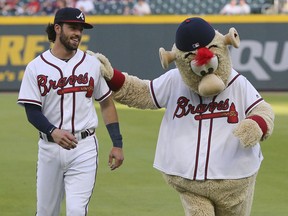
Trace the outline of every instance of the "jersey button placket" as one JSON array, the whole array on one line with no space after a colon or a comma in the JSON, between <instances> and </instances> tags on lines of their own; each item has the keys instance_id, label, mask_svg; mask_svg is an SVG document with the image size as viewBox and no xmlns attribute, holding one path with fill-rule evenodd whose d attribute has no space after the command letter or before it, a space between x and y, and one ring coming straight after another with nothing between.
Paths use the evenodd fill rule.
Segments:
<instances>
[{"instance_id":1,"label":"jersey button placket","mask_svg":"<svg viewBox=\"0 0 288 216\"><path fill-rule=\"evenodd\" d=\"M204 179L204 175L206 162L207 153L208 139L208 134L207 134L204 132L208 131L206 128L207 126L208 127L207 121L202 121L203 125L201 125L205 127L205 129L203 130L201 136L202 136L201 140L201 144L199 158L199 163L197 175L199 177L197 178Z\"/></svg>"}]
</instances>

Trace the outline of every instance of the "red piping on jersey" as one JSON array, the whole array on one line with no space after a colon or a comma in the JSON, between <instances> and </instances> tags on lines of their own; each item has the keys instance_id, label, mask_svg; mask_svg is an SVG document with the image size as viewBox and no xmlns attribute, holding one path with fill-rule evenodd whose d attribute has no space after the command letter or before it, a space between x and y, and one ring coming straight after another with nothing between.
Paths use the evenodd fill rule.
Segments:
<instances>
[{"instance_id":1,"label":"red piping on jersey","mask_svg":"<svg viewBox=\"0 0 288 216\"><path fill-rule=\"evenodd\" d=\"M110 88L109 91L100 98L99 99L95 99L95 101L101 101L108 96L111 92Z\"/></svg>"},{"instance_id":2,"label":"red piping on jersey","mask_svg":"<svg viewBox=\"0 0 288 216\"><path fill-rule=\"evenodd\" d=\"M213 124L213 118L211 118L210 122L210 126L209 130L208 139L207 149L206 156L205 170L204 179L207 180L208 171L210 155L211 145L212 132ZM197 145L196 156L194 170L194 175L193 179L196 180L198 167L199 157L201 138L202 120L202 119L199 120L198 135ZM202 104L202 97L198 95L200 99L200 104ZM214 102L217 96L215 96L212 101L213 102ZM213 112L214 111L210 112L213 113Z\"/></svg>"},{"instance_id":3,"label":"red piping on jersey","mask_svg":"<svg viewBox=\"0 0 288 216\"><path fill-rule=\"evenodd\" d=\"M210 125L208 138L208 142L207 151L206 158L205 173L205 177L204 175L205 180L207 180L208 170L210 156L211 144L212 133L213 123L213 118L211 118L210 121ZM212 101L213 102L215 102L215 100L217 96L215 96ZM215 111L213 110L211 113L212 113Z\"/></svg>"},{"instance_id":4,"label":"red piping on jersey","mask_svg":"<svg viewBox=\"0 0 288 216\"><path fill-rule=\"evenodd\" d=\"M94 189L95 189L96 179L98 168L98 152L99 152L96 138L94 135L93 139L94 137L95 148L96 146L95 150L96 152L95 156L96 154L95 161L95 174L94 181L93 185L92 192L89 197L88 200L88 201L85 207L85 216L87 215L88 211L88 206L90 202Z\"/></svg>"},{"instance_id":5,"label":"red piping on jersey","mask_svg":"<svg viewBox=\"0 0 288 216\"><path fill-rule=\"evenodd\" d=\"M194 175L193 180L196 180L197 173L198 167L199 154L200 148L200 142L201 134L202 120L199 120L198 133L197 148L196 152L196 156L194 170Z\"/></svg>"},{"instance_id":6,"label":"red piping on jersey","mask_svg":"<svg viewBox=\"0 0 288 216\"><path fill-rule=\"evenodd\" d=\"M254 106L260 102L263 101L263 98L261 98L259 99L253 103L253 104L249 106L245 112L245 115L247 115Z\"/></svg>"},{"instance_id":7,"label":"red piping on jersey","mask_svg":"<svg viewBox=\"0 0 288 216\"><path fill-rule=\"evenodd\" d=\"M200 142L201 136L202 120L203 119L199 120L198 133L197 146L196 153L195 162L194 169L194 173L193 180L196 180L198 167L199 157L200 146L201 140ZM200 100L200 104L202 104L202 97L198 95Z\"/></svg>"},{"instance_id":8,"label":"red piping on jersey","mask_svg":"<svg viewBox=\"0 0 288 216\"><path fill-rule=\"evenodd\" d=\"M162 108L157 101L154 90L153 85L153 81L150 81L150 87L152 96L155 104L159 109Z\"/></svg>"},{"instance_id":9,"label":"red piping on jersey","mask_svg":"<svg viewBox=\"0 0 288 216\"><path fill-rule=\"evenodd\" d=\"M231 85L240 75L239 73L228 83L227 87Z\"/></svg>"},{"instance_id":10,"label":"red piping on jersey","mask_svg":"<svg viewBox=\"0 0 288 216\"><path fill-rule=\"evenodd\" d=\"M71 123L72 133L76 132L75 131L75 126L74 121L75 123L75 118L76 102L76 92L73 92L73 107ZM83 63L84 60L86 56L86 53L84 52L82 59L75 65L72 71L72 75L75 75L75 72L78 66ZM73 83L73 87L75 87L75 83Z\"/></svg>"},{"instance_id":11,"label":"red piping on jersey","mask_svg":"<svg viewBox=\"0 0 288 216\"><path fill-rule=\"evenodd\" d=\"M18 99L18 102L22 103L26 103L27 102L28 103L37 104L41 106L42 106L42 103L38 101L26 99L20 99L22 98Z\"/></svg>"},{"instance_id":12,"label":"red piping on jersey","mask_svg":"<svg viewBox=\"0 0 288 216\"><path fill-rule=\"evenodd\" d=\"M63 78L63 73L61 69L57 66L49 62L44 58L43 54L40 55L40 56L43 61L47 64L55 68L59 71L61 78ZM63 111L64 113L63 109L64 95L65 94L61 95L61 103L60 107L61 115L61 120L59 125L58 128L61 129L63 122ZM63 90L63 87L62 88Z\"/></svg>"},{"instance_id":13,"label":"red piping on jersey","mask_svg":"<svg viewBox=\"0 0 288 216\"><path fill-rule=\"evenodd\" d=\"M255 102L251 105L249 106L245 112L245 115L247 115L252 108L258 103L264 99L262 98L261 98ZM241 74L238 73L228 84L227 87L231 85Z\"/></svg>"},{"instance_id":14,"label":"red piping on jersey","mask_svg":"<svg viewBox=\"0 0 288 216\"><path fill-rule=\"evenodd\" d=\"M213 123L213 118L211 118L210 121L210 125L208 139L208 143L206 157L205 173L204 179L207 180L208 169L209 165L210 154L211 144L212 133Z\"/></svg>"}]
</instances>

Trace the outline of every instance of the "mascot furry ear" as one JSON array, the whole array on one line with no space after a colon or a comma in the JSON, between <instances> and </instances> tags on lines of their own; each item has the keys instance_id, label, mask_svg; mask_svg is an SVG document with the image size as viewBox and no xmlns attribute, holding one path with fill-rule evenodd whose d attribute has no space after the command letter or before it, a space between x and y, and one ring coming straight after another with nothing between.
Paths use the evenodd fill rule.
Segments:
<instances>
[{"instance_id":1,"label":"mascot furry ear","mask_svg":"<svg viewBox=\"0 0 288 216\"><path fill-rule=\"evenodd\" d=\"M154 167L163 173L164 178L180 195L186 216L200 215L250 215L252 200L257 173L261 164L262 156L260 142L271 136L274 125L274 113L270 106L246 78L233 69L228 46L240 47L240 37L235 28L231 28L225 36L214 29L208 22L198 17L191 17L179 24L171 51L167 51L162 47L158 50L162 68L167 69L170 63L175 62L176 67L169 70L151 81L142 79L113 69L108 60L102 55L97 55L102 64L101 69L108 84L113 91L114 100L131 107L143 109L154 109L165 108L165 113L160 127L154 163Z\"/></svg>"}]
</instances>

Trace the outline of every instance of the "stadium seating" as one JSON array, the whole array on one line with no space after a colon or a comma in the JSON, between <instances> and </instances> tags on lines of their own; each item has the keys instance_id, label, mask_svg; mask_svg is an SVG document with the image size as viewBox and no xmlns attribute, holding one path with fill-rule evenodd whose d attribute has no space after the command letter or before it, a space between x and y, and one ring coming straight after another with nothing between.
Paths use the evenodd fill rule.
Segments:
<instances>
[{"instance_id":1,"label":"stadium seating","mask_svg":"<svg viewBox=\"0 0 288 216\"><path fill-rule=\"evenodd\" d=\"M207 14L219 14L220 10L231 0L168 0L146 0L149 4L151 8L152 14L157 15L161 15L169 14L167 15L178 14L196 14L200 15ZM133 6L133 2L120 0L94 0L95 8L95 15L120 15L124 13L125 8L129 7L131 10ZM251 13L255 14L264 13L266 9L270 7L274 4L274 0L246 0L251 8ZM28 0L23 0L20 4L24 4L28 2ZM38 0L42 3L46 0Z\"/></svg>"},{"instance_id":2,"label":"stadium seating","mask_svg":"<svg viewBox=\"0 0 288 216\"><path fill-rule=\"evenodd\" d=\"M218 1L212 0L147 0L151 8L152 14L158 15L165 14L218 14L225 4L226 4L231 0L216 0ZM130 3L129 5L123 1L115 1L104 1L106 2L96 1L95 6L96 14L103 15L118 15L123 14L125 6L132 8L133 4ZM264 7L268 7L273 5L274 0L247 0L247 2L251 8L251 13L262 13Z\"/></svg>"}]
</instances>

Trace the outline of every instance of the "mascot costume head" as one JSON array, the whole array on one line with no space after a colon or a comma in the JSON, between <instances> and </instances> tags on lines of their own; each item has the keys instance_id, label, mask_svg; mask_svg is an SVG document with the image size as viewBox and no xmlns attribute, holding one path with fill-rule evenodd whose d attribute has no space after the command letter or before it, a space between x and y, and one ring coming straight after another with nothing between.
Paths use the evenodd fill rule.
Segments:
<instances>
[{"instance_id":1,"label":"mascot costume head","mask_svg":"<svg viewBox=\"0 0 288 216\"><path fill-rule=\"evenodd\" d=\"M174 61L181 72L183 80L192 90L202 96L213 96L222 92L227 84L231 69L231 60L229 54L228 45L232 45L238 49L240 42L240 38L235 28L231 28L228 34L224 36L217 31L215 31L211 25L202 19L197 17L187 19L179 25L176 34L176 39L172 51L168 52L161 48L159 49L162 67L167 70L168 64Z\"/></svg>"}]
</instances>

